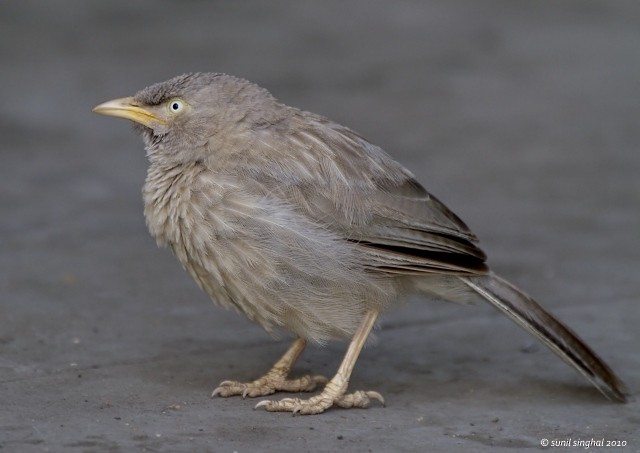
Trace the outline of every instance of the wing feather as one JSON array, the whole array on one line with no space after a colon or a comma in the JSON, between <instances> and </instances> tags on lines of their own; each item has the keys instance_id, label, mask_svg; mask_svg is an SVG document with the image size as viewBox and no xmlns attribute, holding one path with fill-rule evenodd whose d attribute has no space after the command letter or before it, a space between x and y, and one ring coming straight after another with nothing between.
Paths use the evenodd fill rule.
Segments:
<instances>
[{"instance_id":1,"label":"wing feather","mask_svg":"<svg viewBox=\"0 0 640 453\"><path fill-rule=\"evenodd\" d=\"M476 244L477 239L464 222L435 197L425 190L410 172L380 149L349 129L316 115L305 113L304 118L294 114L282 128L282 134L264 133L252 145L265 147L265 153L271 159L252 166L252 176L268 186L271 194L276 194L307 216L342 236L345 241L358 246L366 266L377 272L408 275L431 273L480 274L489 271L485 263L486 255ZM301 162L309 171L300 171Z\"/></svg>"}]
</instances>

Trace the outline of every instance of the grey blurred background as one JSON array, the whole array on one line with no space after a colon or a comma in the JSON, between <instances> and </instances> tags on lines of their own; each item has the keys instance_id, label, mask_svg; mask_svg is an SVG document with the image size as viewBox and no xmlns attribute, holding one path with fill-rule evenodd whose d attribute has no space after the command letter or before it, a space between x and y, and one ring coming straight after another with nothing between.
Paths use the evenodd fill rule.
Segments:
<instances>
[{"instance_id":1,"label":"grey blurred background","mask_svg":"<svg viewBox=\"0 0 640 453\"><path fill-rule=\"evenodd\" d=\"M144 224L140 191L147 166L141 142L126 123L91 114L92 106L188 71L226 72L258 82L287 104L321 113L358 131L411 169L429 190L453 209L478 233L493 267L526 289L578 332L620 373L634 395L639 387L640 152L640 4L636 1L279 1L98 1L0 2L0 450L5 451L357 451L490 451L540 447L541 440L598 439L627 441L626 451L640 451L638 402L621 405L608 402L574 372L488 306L465 307L417 299L384 316L377 344L364 350L350 386L381 391L388 406L348 411L336 409L312 418L252 411L255 400L208 398L220 379L256 379L285 350L288 339L274 340L242 317L215 307L182 270L168 251L157 249ZM333 374L346 346L333 343L325 349L310 348L295 371Z\"/></svg>"}]
</instances>

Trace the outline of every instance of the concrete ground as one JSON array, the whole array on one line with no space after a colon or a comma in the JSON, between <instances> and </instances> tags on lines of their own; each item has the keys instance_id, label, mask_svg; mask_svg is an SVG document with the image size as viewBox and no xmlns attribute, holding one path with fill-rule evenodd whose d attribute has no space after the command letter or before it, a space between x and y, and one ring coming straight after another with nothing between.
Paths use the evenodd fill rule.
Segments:
<instances>
[{"instance_id":1,"label":"concrete ground","mask_svg":"<svg viewBox=\"0 0 640 453\"><path fill-rule=\"evenodd\" d=\"M287 346L287 339L273 340L243 317L216 308L186 275L168 251L157 249L143 222L140 192L147 168L141 141L124 122L91 114L92 106L186 71L224 71L258 82L287 103L322 113L357 130L413 170L421 182L463 218L479 236L494 268L529 291L570 325L616 369L635 395L640 387L640 177L640 4L636 1L371 1L105 2L26 0L0 3L0 134L0 452L23 452L444 451L510 451L542 448L540 442L588 440L626 442L626 447L590 447L590 451L640 451L638 401L623 405L607 402L583 378L486 304L469 307L416 299L383 317L377 344L364 350L351 381L353 389L375 389L385 395L388 404L364 410L331 410L314 418L254 411L255 400L209 398L211 390L223 379L249 380L262 374ZM333 374L346 345L309 349L295 371ZM584 447L547 448L556 451L585 451Z\"/></svg>"}]
</instances>

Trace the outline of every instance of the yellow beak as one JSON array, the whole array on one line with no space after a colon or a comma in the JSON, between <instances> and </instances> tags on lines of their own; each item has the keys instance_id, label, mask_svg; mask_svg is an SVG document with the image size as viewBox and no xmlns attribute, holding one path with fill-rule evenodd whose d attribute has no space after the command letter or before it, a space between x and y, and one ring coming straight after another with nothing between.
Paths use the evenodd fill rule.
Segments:
<instances>
[{"instance_id":1,"label":"yellow beak","mask_svg":"<svg viewBox=\"0 0 640 453\"><path fill-rule=\"evenodd\" d=\"M133 97L126 97L105 102L93 108L93 111L99 114L127 119L141 124L150 128L159 124L163 125L167 124L166 120L159 117L154 113L140 106L135 102Z\"/></svg>"}]
</instances>

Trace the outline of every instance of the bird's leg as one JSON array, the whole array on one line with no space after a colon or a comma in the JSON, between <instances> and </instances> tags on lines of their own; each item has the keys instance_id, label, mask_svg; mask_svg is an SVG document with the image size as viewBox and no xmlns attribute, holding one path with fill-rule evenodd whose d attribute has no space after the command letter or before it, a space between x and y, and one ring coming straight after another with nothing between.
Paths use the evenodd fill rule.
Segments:
<instances>
[{"instance_id":1,"label":"bird's leg","mask_svg":"<svg viewBox=\"0 0 640 453\"><path fill-rule=\"evenodd\" d=\"M371 309L366 315L361 325L352 340L341 364L336 374L327 384L321 393L306 400L295 398L287 398L277 401L266 400L258 403L255 408L263 407L269 411L280 411L304 414L319 414L334 405L345 408L365 408L369 406L372 398L378 400L384 405L384 399L379 393L372 391L358 391L348 394L346 392L355 363L368 336L375 323L378 312Z\"/></svg>"},{"instance_id":2,"label":"bird's leg","mask_svg":"<svg viewBox=\"0 0 640 453\"><path fill-rule=\"evenodd\" d=\"M242 383L234 381L224 381L213 391L212 396L218 395L224 397L239 395L243 397L253 397L269 395L279 391L291 392L314 391L318 384L326 384L328 380L325 376L315 376L307 375L297 379L287 379L293 365L306 347L306 340L298 337L293 343L287 351L264 376L252 382L246 383Z\"/></svg>"}]
</instances>

